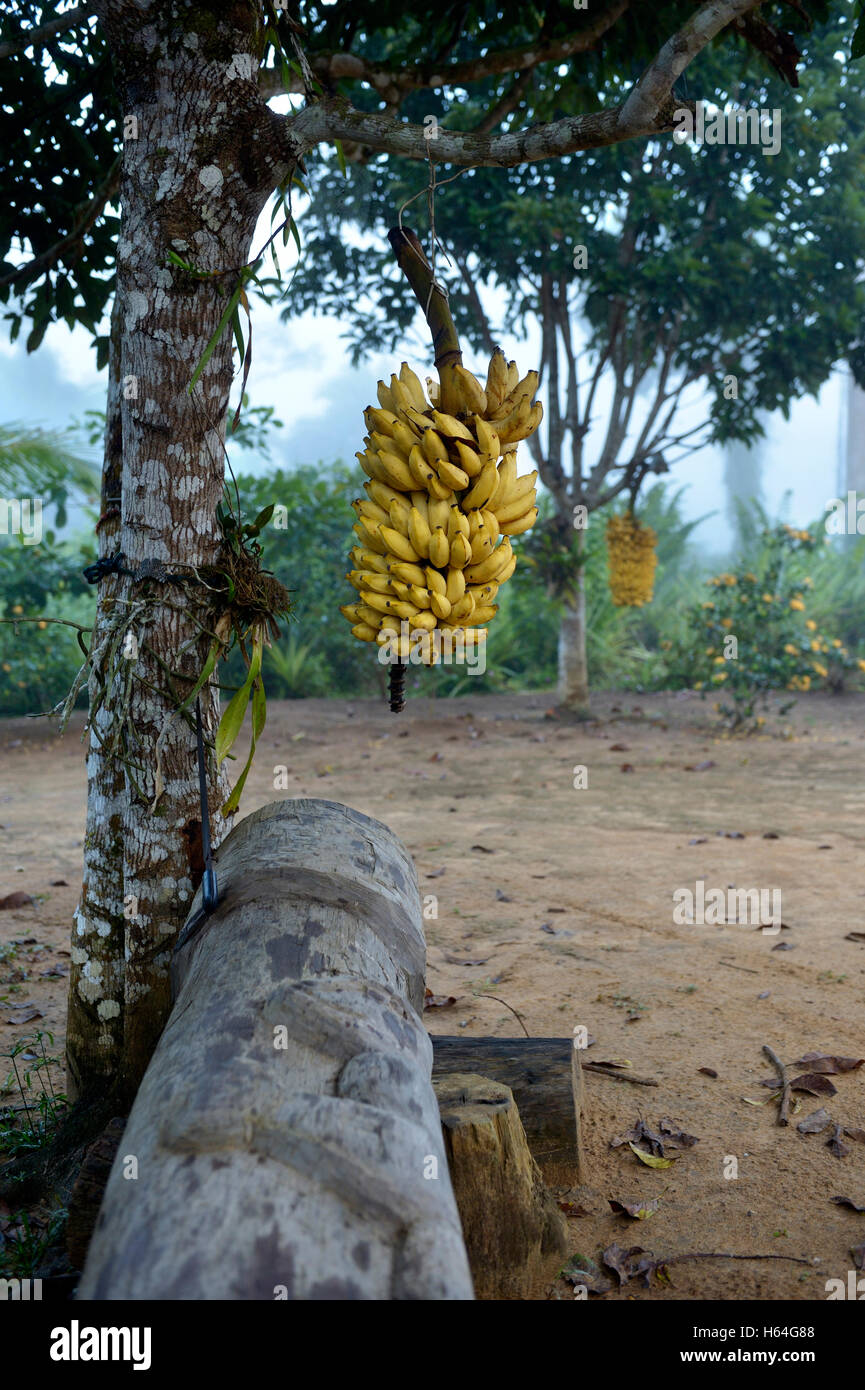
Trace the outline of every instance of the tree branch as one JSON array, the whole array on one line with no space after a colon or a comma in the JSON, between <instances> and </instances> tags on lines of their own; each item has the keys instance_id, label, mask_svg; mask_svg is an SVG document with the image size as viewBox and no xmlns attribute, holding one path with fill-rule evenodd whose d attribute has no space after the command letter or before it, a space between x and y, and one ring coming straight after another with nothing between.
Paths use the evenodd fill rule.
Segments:
<instances>
[{"instance_id":1,"label":"tree branch","mask_svg":"<svg viewBox=\"0 0 865 1390\"><path fill-rule=\"evenodd\" d=\"M121 156L118 155L111 167L106 178L82 212L78 220L67 235L48 249L16 269L0 278L0 287L17 284L21 281L30 282L39 275L51 269L66 252L78 245L97 220L111 198L119 190L121 170Z\"/></svg>"},{"instance_id":2,"label":"tree branch","mask_svg":"<svg viewBox=\"0 0 865 1390\"><path fill-rule=\"evenodd\" d=\"M87 5L79 5L57 17L31 29L22 29L18 42L7 42L0 44L0 59L4 58L38 44L55 35L66 31L84 22L92 16L92 12Z\"/></svg>"},{"instance_id":3,"label":"tree branch","mask_svg":"<svg viewBox=\"0 0 865 1390\"><path fill-rule=\"evenodd\" d=\"M523 73L546 63L560 63L569 57L592 49L605 32L615 25L629 7L631 0L618 0L592 23L566 38L542 45L535 44L491 52L476 59L453 63L427 62L395 70L381 67L359 55L342 52L323 52L311 56L309 62L314 75L326 86L342 79L357 81L372 87L388 100L417 90L460 86L515 72ZM303 94L303 83L298 75L294 74L290 86L285 86L278 68L265 68L261 74L261 89L266 98L282 94Z\"/></svg>"}]
</instances>

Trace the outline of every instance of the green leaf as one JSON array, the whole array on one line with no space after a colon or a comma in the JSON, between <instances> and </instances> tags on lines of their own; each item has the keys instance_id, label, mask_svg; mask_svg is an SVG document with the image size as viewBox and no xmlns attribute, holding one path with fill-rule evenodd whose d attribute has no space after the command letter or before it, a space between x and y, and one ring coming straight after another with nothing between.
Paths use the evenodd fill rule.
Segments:
<instances>
[{"instance_id":1,"label":"green leaf","mask_svg":"<svg viewBox=\"0 0 865 1390\"><path fill-rule=\"evenodd\" d=\"M229 797L222 807L222 814L227 815L233 813L238 807L243 788L254 758L257 742L266 724L266 695L260 676L255 679L252 694L252 734L250 751L245 765Z\"/></svg>"},{"instance_id":2,"label":"green leaf","mask_svg":"<svg viewBox=\"0 0 865 1390\"><path fill-rule=\"evenodd\" d=\"M242 274L239 283L230 297L215 332L208 343L187 387L187 392L191 394L223 333L226 326L234 315L243 292L245 275Z\"/></svg>"},{"instance_id":3,"label":"green leaf","mask_svg":"<svg viewBox=\"0 0 865 1390\"><path fill-rule=\"evenodd\" d=\"M853 37L851 48L851 61L855 61L865 55L865 17L861 13L861 5L860 8L860 17L855 31Z\"/></svg>"},{"instance_id":4,"label":"green leaf","mask_svg":"<svg viewBox=\"0 0 865 1390\"><path fill-rule=\"evenodd\" d=\"M237 738L243 723L251 695L251 684L248 680L236 692L226 709L219 724L215 741L216 762L221 765Z\"/></svg>"},{"instance_id":5,"label":"green leaf","mask_svg":"<svg viewBox=\"0 0 865 1390\"><path fill-rule=\"evenodd\" d=\"M346 162L342 142L338 140L335 143L336 150L339 167L345 179L349 178L348 177Z\"/></svg>"}]
</instances>

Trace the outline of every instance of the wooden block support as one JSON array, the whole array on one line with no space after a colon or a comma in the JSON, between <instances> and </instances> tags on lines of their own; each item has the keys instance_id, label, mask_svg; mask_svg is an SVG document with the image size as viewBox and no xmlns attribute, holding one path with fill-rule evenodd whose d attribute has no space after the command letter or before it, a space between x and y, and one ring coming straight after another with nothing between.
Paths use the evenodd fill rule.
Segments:
<instances>
[{"instance_id":1,"label":"wooden block support","mask_svg":"<svg viewBox=\"0 0 865 1390\"><path fill-rule=\"evenodd\" d=\"M484 1299L525 1298L545 1254L564 1252L567 1245L564 1220L531 1155L513 1094L507 1086L479 1075L452 1073L439 1075L433 1082L439 1104L451 1177L460 1214L477 1297Z\"/></svg>"},{"instance_id":2,"label":"wooden block support","mask_svg":"<svg viewBox=\"0 0 865 1390\"><path fill-rule=\"evenodd\" d=\"M174 1007L136 1098L111 1172L80 1285L78 1299L173 1300L471 1300L471 1279L431 1081L432 1045L421 1021L425 956L418 882L409 853L387 827L336 802L298 799L268 805L242 821L221 846L216 861L222 898L215 912L174 954Z\"/></svg>"},{"instance_id":3,"label":"wooden block support","mask_svg":"<svg viewBox=\"0 0 865 1390\"><path fill-rule=\"evenodd\" d=\"M472 1072L501 1083L512 1091L531 1152L549 1185L571 1186L586 1181L585 1164L581 1162L580 1120L584 1101L580 1055L570 1038L483 1038L436 1036L432 1038L434 1051L433 1079L452 1072Z\"/></svg>"}]
</instances>

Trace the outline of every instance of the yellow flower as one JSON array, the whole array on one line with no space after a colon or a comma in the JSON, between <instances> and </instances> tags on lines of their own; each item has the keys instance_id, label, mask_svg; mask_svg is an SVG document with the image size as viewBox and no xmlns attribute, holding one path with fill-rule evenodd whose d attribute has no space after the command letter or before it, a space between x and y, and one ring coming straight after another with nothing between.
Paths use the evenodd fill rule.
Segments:
<instances>
[{"instance_id":1,"label":"yellow flower","mask_svg":"<svg viewBox=\"0 0 865 1390\"><path fill-rule=\"evenodd\" d=\"M810 644L811 651L817 652L821 651L822 645L819 640L813 639Z\"/></svg>"},{"instance_id":2,"label":"yellow flower","mask_svg":"<svg viewBox=\"0 0 865 1390\"><path fill-rule=\"evenodd\" d=\"M40 620L37 624L38 629L43 630L47 628L47 622L44 620Z\"/></svg>"},{"instance_id":3,"label":"yellow flower","mask_svg":"<svg viewBox=\"0 0 865 1390\"><path fill-rule=\"evenodd\" d=\"M805 675L801 677L800 689L807 691L810 687L811 683L811 679L810 675Z\"/></svg>"},{"instance_id":4,"label":"yellow flower","mask_svg":"<svg viewBox=\"0 0 865 1390\"><path fill-rule=\"evenodd\" d=\"M714 655L714 647L710 647L706 649L705 650L705 654L708 655Z\"/></svg>"},{"instance_id":5,"label":"yellow flower","mask_svg":"<svg viewBox=\"0 0 865 1390\"><path fill-rule=\"evenodd\" d=\"M4 662L2 665L2 670L7 673L11 672L12 668L10 664ZM861 663L859 665L863 665L863 669L865 669L865 664Z\"/></svg>"},{"instance_id":6,"label":"yellow flower","mask_svg":"<svg viewBox=\"0 0 865 1390\"><path fill-rule=\"evenodd\" d=\"M773 596L768 593L764 593L762 596L762 600L767 603L773 602Z\"/></svg>"},{"instance_id":7,"label":"yellow flower","mask_svg":"<svg viewBox=\"0 0 865 1390\"><path fill-rule=\"evenodd\" d=\"M837 649L841 647L842 643L840 639L833 639L832 645Z\"/></svg>"},{"instance_id":8,"label":"yellow flower","mask_svg":"<svg viewBox=\"0 0 865 1390\"><path fill-rule=\"evenodd\" d=\"M724 664L726 659L723 655L719 655L714 658L714 664L718 665L720 664Z\"/></svg>"},{"instance_id":9,"label":"yellow flower","mask_svg":"<svg viewBox=\"0 0 865 1390\"><path fill-rule=\"evenodd\" d=\"M805 623L806 628L811 631L817 631L817 624L813 619L808 619Z\"/></svg>"},{"instance_id":10,"label":"yellow flower","mask_svg":"<svg viewBox=\"0 0 865 1390\"><path fill-rule=\"evenodd\" d=\"M699 690L703 688L704 682L700 681L695 682L694 689ZM865 663L860 663L863 665L863 669L865 669Z\"/></svg>"},{"instance_id":11,"label":"yellow flower","mask_svg":"<svg viewBox=\"0 0 865 1390\"><path fill-rule=\"evenodd\" d=\"M865 660L860 659L856 662L860 670L865 671ZM3 669L9 669L8 667Z\"/></svg>"},{"instance_id":12,"label":"yellow flower","mask_svg":"<svg viewBox=\"0 0 865 1390\"><path fill-rule=\"evenodd\" d=\"M756 582L756 576L749 572L742 577L750 582Z\"/></svg>"},{"instance_id":13,"label":"yellow flower","mask_svg":"<svg viewBox=\"0 0 865 1390\"><path fill-rule=\"evenodd\" d=\"M713 602L704 602L701 606L702 609L707 610L713 610L715 606Z\"/></svg>"},{"instance_id":14,"label":"yellow flower","mask_svg":"<svg viewBox=\"0 0 865 1390\"><path fill-rule=\"evenodd\" d=\"M789 643L784 646L785 652L794 656L798 654L798 649L794 646Z\"/></svg>"},{"instance_id":15,"label":"yellow flower","mask_svg":"<svg viewBox=\"0 0 865 1390\"><path fill-rule=\"evenodd\" d=\"M813 581L810 576L806 576L803 580L803 584L808 587L813 587Z\"/></svg>"},{"instance_id":16,"label":"yellow flower","mask_svg":"<svg viewBox=\"0 0 865 1390\"><path fill-rule=\"evenodd\" d=\"M721 626L726 629L732 627L733 618L725 618L721 620Z\"/></svg>"},{"instance_id":17,"label":"yellow flower","mask_svg":"<svg viewBox=\"0 0 865 1390\"><path fill-rule=\"evenodd\" d=\"M828 673L826 667L818 663L814 663L813 668L818 675L825 678Z\"/></svg>"},{"instance_id":18,"label":"yellow flower","mask_svg":"<svg viewBox=\"0 0 865 1390\"><path fill-rule=\"evenodd\" d=\"M13 614L22 614L24 610L20 604L13 606L12 610L11 610Z\"/></svg>"},{"instance_id":19,"label":"yellow flower","mask_svg":"<svg viewBox=\"0 0 865 1390\"><path fill-rule=\"evenodd\" d=\"M805 611L805 606L801 599L797 597L790 601L790 609L797 611Z\"/></svg>"},{"instance_id":20,"label":"yellow flower","mask_svg":"<svg viewBox=\"0 0 865 1390\"><path fill-rule=\"evenodd\" d=\"M712 678L713 682L718 683L725 681L727 678L727 672L716 672Z\"/></svg>"}]
</instances>

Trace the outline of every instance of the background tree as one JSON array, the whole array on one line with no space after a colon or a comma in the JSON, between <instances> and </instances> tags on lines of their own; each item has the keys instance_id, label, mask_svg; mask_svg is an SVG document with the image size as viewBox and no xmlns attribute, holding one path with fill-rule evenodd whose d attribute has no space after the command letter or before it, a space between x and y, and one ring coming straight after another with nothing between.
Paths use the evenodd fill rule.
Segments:
<instances>
[{"instance_id":1,"label":"background tree","mask_svg":"<svg viewBox=\"0 0 865 1390\"><path fill-rule=\"evenodd\" d=\"M3 112L0 288L14 333L27 324L32 348L52 317L83 323L95 335L109 372L99 544L102 569L92 650L88 810L83 891L73 933L68 1055L71 1093L134 1092L167 1015L170 950L202 870L194 731L176 712L202 672L220 611L193 582L197 571L229 562L220 511L227 407L233 377L231 323L237 328L253 271L252 242L259 216L276 189L285 203L305 157L338 140L352 158L367 149L424 160L428 149L423 123L402 119L408 95L479 91L484 112L472 129L442 131L436 155L453 165L510 167L669 131L676 102L672 85L699 52L730 26L791 73L790 44L778 21L806 26L802 5L736 0L639 6L616 0L582 12L558 0L533 6L348 0L327 7L307 0L290 16L256 0L190 6L177 0L95 0L63 11L28 1L0 8ZM225 777L210 763L211 820L217 841L225 832ZM210 680L201 693L206 736L212 742L217 722L217 691ZM599 108L596 73L605 66L620 77L613 99ZM513 130L498 132L529 86L537 93ZM122 667L117 643L131 632L140 655ZM283 86L292 94L288 110L278 114L265 100ZM121 553L121 571L107 563Z\"/></svg>"},{"instance_id":2,"label":"background tree","mask_svg":"<svg viewBox=\"0 0 865 1390\"><path fill-rule=\"evenodd\" d=\"M546 422L527 443L554 505L526 547L562 601L559 649L560 693L563 704L581 711L588 703L583 529L575 524L623 494L635 499L643 480L713 442L751 443L763 434L766 415L818 390L846 354L861 372L865 214L858 172L865 148L865 90L856 69L844 76L838 54L850 43L851 23L835 24L813 36L811 63L798 91L785 102L780 82L740 52L725 48L701 56L690 79L719 108L783 109L781 150L769 156L760 145L678 145L666 139L616 146L538 167L469 171L437 193L435 230L450 261L449 297L462 334L485 357L501 332L528 332L540 339L547 405ZM348 318L354 355L401 344L412 317L410 299L390 265L383 233L420 184L417 167L373 158L344 190L319 166L313 179L303 255L285 316L311 308ZM442 122L471 120L462 103L441 114ZM364 232L362 246L344 236L347 223Z\"/></svg>"}]
</instances>

